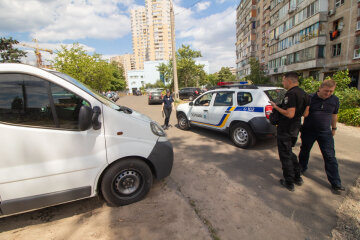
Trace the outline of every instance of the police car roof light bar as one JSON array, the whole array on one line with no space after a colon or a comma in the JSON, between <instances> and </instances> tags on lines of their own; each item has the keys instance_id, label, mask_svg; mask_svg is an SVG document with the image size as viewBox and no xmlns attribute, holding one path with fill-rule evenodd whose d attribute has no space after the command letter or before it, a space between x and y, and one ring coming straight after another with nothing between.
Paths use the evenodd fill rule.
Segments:
<instances>
[{"instance_id":1,"label":"police car roof light bar","mask_svg":"<svg viewBox=\"0 0 360 240\"><path fill-rule=\"evenodd\" d=\"M219 87L222 88L232 88L247 89L257 89L259 88L255 85L246 85L238 84L234 84L232 85L224 85Z\"/></svg>"}]
</instances>

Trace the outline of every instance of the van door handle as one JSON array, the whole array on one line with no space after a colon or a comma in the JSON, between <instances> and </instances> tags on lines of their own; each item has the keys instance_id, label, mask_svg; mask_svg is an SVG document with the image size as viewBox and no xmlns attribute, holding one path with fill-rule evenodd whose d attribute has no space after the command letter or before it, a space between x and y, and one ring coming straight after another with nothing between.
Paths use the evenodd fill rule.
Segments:
<instances>
[{"instance_id":1,"label":"van door handle","mask_svg":"<svg viewBox=\"0 0 360 240\"><path fill-rule=\"evenodd\" d=\"M203 110L204 112L208 112L208 110Z\"/></svg>"}]
</instances>

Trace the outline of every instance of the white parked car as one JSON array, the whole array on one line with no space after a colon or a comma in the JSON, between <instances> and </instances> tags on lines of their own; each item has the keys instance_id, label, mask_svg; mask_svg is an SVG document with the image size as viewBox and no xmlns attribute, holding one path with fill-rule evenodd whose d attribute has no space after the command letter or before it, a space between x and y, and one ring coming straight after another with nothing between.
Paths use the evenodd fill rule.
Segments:
<instances>
[{"instance_id":1,"label":"white parked car","mask_svg":"<svg viewBox=\"0 0 360 240\"><path fill-rule=\"evenodd\" d=\"M198 97L192 102L181 104L177 107L178 128L185 130L189 129L192 125L229 133L232 140L237 147L246 148L253 146L258 138L262 138L276 135L276 129L268 120L269 116L272 111L272 107L269 102L271 100L275 102L280 103L286 91L285 89L276 87L263 87L252 85L232 85L206 92Z\"/></svg>"},{"instance_id":2,"label":"white parked car","mask_svg":"<svg viewBox=\"0 0 360 240\"><path fill-rule=\"evenodd\" d=\"M5 64L0 65L0 215L8 215L90 197L101 194L110 205L126 205L143 199L151 187L154 178L161 179L170 174L173 162L173 148L161 127L149 118L128 108L116 105L101 95L92 91L82 84L65 74L21 64Z\"/></svg>"}]
</instances>

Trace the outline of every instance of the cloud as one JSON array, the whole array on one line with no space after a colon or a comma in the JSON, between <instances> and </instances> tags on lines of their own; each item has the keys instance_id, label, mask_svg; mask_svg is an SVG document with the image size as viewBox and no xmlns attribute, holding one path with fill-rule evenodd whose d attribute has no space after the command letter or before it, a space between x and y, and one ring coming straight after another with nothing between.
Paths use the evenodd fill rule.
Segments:
<instances>
[{"instance_id":1,"label":"cloud","mask_svg":"<svg viewBox=\"0 0 360 240\"><path fill-rule=\"evenodd\" d=\"M203 56L201 60L209 61L210 69L211 74L221 69L221 67L235 67L236 56L235 53L236 31L235 27L236 11L232 6L222 12L211 15L207 17L198 19L194 17L196 14L190 10L178 7L174 10L179 12L175 19L176 23L175 24L177 32L176 39L182 39L194 49L196 50L200 50Z\"/></svg>"},{"instance_id":2,"label":"cloud","mask_svg":"<svg viewBox=\"0 0 360 240\"><path fill-rule=\"evenodd\" d=\"M211 4L211 2L207 1L209 2L200 2L197 4L196 5L197 12L199 12L207 9Z\"/></svg>"},{"instance_id":3,"label":"cloud","mask_svg":"<svg viewBox=\"0 0 360 240\"><path fill-rule=\"evenodd\" d=\"M2 0L0 3L1 14L0 15L0 29L4 32L30 32L32 37L39 39L41 41L51 41L53 42L67 40L75 40L88 38L105 39L112 39L122 37L130 32L130 20L126 8L136 6L133 0L66 0L58 1L52 0L48 1L40 0ZM119 6L122 6L122 11Z\"/></svg>"}]
</instances>

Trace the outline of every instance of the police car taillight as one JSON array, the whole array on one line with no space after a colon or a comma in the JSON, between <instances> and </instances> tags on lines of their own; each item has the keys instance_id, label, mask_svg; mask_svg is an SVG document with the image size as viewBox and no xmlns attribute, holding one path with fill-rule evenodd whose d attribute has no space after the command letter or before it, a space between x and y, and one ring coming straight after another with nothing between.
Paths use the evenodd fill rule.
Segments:
<instances>
[{"instance_id":1,"label":"police car taillight","mask_svg":"<svg viewBox=\"0 0 360 240\"><path fill-rule=\"evenodd\" d=\"M149 97L150 100L152 97L150 92Z\"/></svg>"},{"instance_id":2,"label":"police car taillight","mask_svg":"<svg viewBox=\"0 0 360 240\"><path fill-rule=\"evenodd\" d=\"M269 117L272 112L273 107L271 105L267 105L266 107L265 105L265 115L268 120L269 118Z\"/></svg>"}]
</instances>

